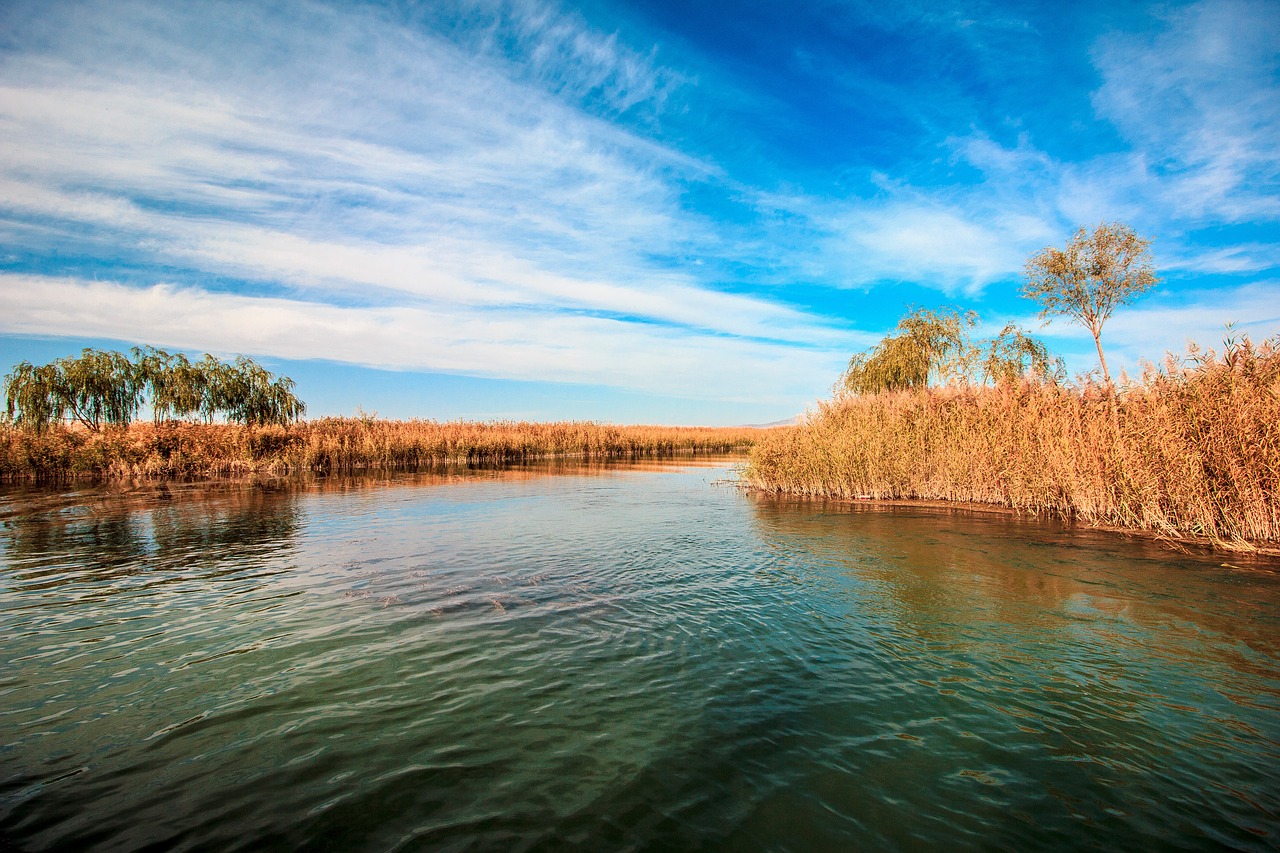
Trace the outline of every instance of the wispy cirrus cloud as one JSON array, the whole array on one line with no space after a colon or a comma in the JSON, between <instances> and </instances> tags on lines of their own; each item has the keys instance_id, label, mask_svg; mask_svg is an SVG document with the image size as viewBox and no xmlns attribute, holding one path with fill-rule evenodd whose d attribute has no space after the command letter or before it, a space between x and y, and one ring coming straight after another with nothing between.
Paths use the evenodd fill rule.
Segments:
<instances>
[{"instance_id":1,"label":"wispy cirrus cloud","mask_svg":"<svg viewBox=\"0 0 1280 853\"><path fill-rule=\"evenodd\" d=\"M426 363L438 370L513 379L598 383L659 394L699 398L715 387L720 400L782 405L794 404L794 389L837 374L843 355L821 348L806 349L608 318L525 307L485 309L456 304L421 306L342 306L307 300L223 293L164 284L142 287L79 279L10 275L0 278L0 308L6 332L43 335L71 324L81 335L227 352L246 351L292 359L324 358L382 368L417 368Z\"/></svg>"},{"instance_id":2,"label":"wispy cirrus cloud","mask_svg":"<svg viewBox=\"0 0 1280 853\"><path fill-rule=\"evenodd\" d=\"M1160 287L1140 303L1119 307L1105 323L1102 333L1103 345L1113 372L1125 370L1136 377L1144 361L1159 363L1167 351L1179 357L1191 341L1202 347L1218 347L1228 334L1247 335L1256 342L1275 337L1280 329L1280 280L1266 279L1230 287L1203 288L1172 292ZM1005 322L1015 322L1045 339L1052 351L1064 355L1071 372L1085 373L1098 368L1095 346L1090 331L1064 317L1054 317L1047 323L1033 312L991 315L980 332L988 335L997 333Z\"/></svg>"},{"instance_id":3,"label":"wispy cirrus cloud","mask_svg":"<svg viewBox=\"0 0 1280 853\"><path fill-rule=\"evenodd\" d=\"M1254 0L1198 4L1164 13L1165 26L1151 34L1106 35L1098 41L1093 57L1104 81L1093 96L1098 114L1114 124L1140 152L1152 152L1145 162L1158 199L1186 218L1239 220L1280 215L1280 104L1275 79L1280 70L1280 20L1273 3Z\"/></svg>"},{"instance_id":4,"label":"wispy cirrus cloud","mask_svg":"<svg viewBox=\"0 0 1280 853\"><path fill-rule=\"evenodd\" d=\"M975 293L990 282L1006 278L1020 267L1019 243L1010 240L1010 232L1020 225L1016 222L979 221L962 208L934 201L902 199L879 205L860 205L854 210L835 213L823 226L832 233L828 254L833 259L839 258L849 285L867 285L888 281L921 283L953 296Z\"/></svg>"},{"instance_id":5,"label":"wispy cirrus cloud","mask_svg":"<svg viewBox=\"0 0 1280 853\"><path fill-rule=\"evenodd\" d=\"M1115 30L1095 38L1088 54L1099 83L1084 103L1093 114L1071 117L1080 139L1091 126L1097 142L1065 152L1058 137L1037 138L1016 115L972 113L966 132L935 139L935 160L917 176L872 174L873 190L841 200L796 194L790 208L819 236L827 266L849 283L865 287L880 282L914 281L952 296L977 296L994 283L1004 286L1017 279L1026 256L1044 245L1061 243L1078 226L1120 219L1157 238L1155 249L1161 267L1175 273L1249 274L1277 267L1275 244L1257 239L1256 227L1280 220L1280 109L1280 22L1266 3L1201 3L1170 10L1152 9L1148 26L1136 31ZM1022 61L1017 51L1027 49L1029 23L1009 19L965 29L974 60L993 69ZM949 110L956 95L944 87L938 95L901 82L895 95L880 95L916 112L922 125ZM1237 238L1221 226L1248 225ZM946 97L947 105L931 106L933 99ZM1203 228L1217 229L1206 241Z\"/></svg>"},{"instance_id":6,"label":"wispy cirrus cloud","mask_svg":"<svg viewBox=\"0 0 1280 853\"><path fill-rule=\"evenodd\" d=\"M831 322L766 299L721 291L672 260L716 244L713 227L677 204L678 182L702 180L715 169L565 102L598 93L615 109L658 108L677 78L616 43L527 5L478 7L518 34L538 76L559 75L552 93L509 75L505 58L464 50L436 34L406 31L380 17L313 7L287 21L246 19L242 7L227 7L230 29L249 44L232 80L216 79L181 14L148 37L143 5L118 18L94 6L45 52L7 54L0 96L0 127L9 147L0 175L5 242L100 257L106 245L133 276L113 285L69 284L46 276L6 275L6 331L48 334L116 334L135 339L305 357L345 358L364 364L646 387L686 387L684 377L717 372L712 355L752 369L741 376L754 384L795 374L767 366L799 347L790 362L834 362L850 337ZM280 31L288 22L289 42L281 55L239 29ZM117 301L113 323L70 308ZM229 280L255 291L254 297L205 292ZM100 25L95 52L68 45ZM164 322L159 303L191 322ZM737 394L727 375L719 393Z\"/></svg>"},{"instance_id":7,"label":"wispy cirrus cloud","mask_svg":"<svg viewBox=\"0 0 1280 853\"><path fill-rule=\"evenodd\" d=\"M159 214L122 199L96 193L72 193L0 181L10 206L34 215L69 218L74 225L93 227L102 240L119 239L119 233L147 235L138 244L172 263L183 262L210 274L285 286L314 300L358 301L375 304L445 304L483 308L516 307L578 311L680 326L708 333L817 345L846 341L848 335L797 310L765 300L702 288L679 271L633 271L639 285L556 272L499 245L463 236L437 235L400 245L314 237L264 227Z\"/></svg>"},{"instance_id":8,"label":"wispy cirrus cloud","mask_svg":"<svg viewBox=\"0 0 1280 853\"><path fill-rule=\"evenodd\" d=\"M13 0L0 15L0 284L0 333L115 336L184 346L487 376L547 379L644 389L691 388L695 375L716 376L701 395L804 401L823 393L850 351L873 343L908 303L954 302L998 318L1026 313L1016 285L1026 256L1084 224L1121 218L1153 237L1165 288L1136 307L1189 305L1176 297L1210 275L1232 305L1277 267L1276 33L1263 4L1245 2L1119 13L1109 31L1080 11L1063 39L1046 12L1003 4L893 7L854 4L837 14L757 8L716 34L646 29L634 8L611 27L608 4L576 10L539 0L451 0L418 6L216 3L163 9L149 0L39 4ZM1053 327L1058 341L1075 353L1075 333ZM159 305L183 320L166 326Z\"/></svg>"},{"instance_id":9,"label":"wispy cirrus cloud","mask_svg":"<svg viewBox=\"0 0 1280 853\"><path fill-rule=\"evenodd\" d=\"M466 12L460 16L447 11L435 19L463 45L478 53L508 58L515 76L539 83L541 87L581 102L590 102L613 114L639 112L642 120L653 120L666 108L668 100L689 80L687 74L659 63L657 44L642 52L622 42L616 32L606 33L592 29L579 15L533 0L472 0L462 5Z\"/></svg>"}]
</instances>

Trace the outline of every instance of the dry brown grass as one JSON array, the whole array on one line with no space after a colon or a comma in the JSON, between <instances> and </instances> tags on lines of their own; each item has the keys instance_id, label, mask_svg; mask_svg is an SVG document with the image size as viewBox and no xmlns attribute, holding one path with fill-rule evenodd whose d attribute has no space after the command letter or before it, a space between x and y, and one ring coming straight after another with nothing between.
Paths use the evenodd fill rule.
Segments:
<instances>
[{"instance_id":1,"label":"dry brown grass","mask_svg":"<svg viewBox=\"0 0 1280 853\"><path fill-rule=\"evenodd\" d=\"M1121 393L1113 415L1110 395L1101 386L1067 387L1051 384L936 389L846 398L822 404L797 428L769 433L753 448L746 479L754 489L840 498L860 497L978 502L1054 514L1094 524L1148 531L1170 538L1204 538L1220 545L1243 548L1280 541L1280 353L1274 340L1255 348L1247 342L1231 344L1221 356L1192 350L1188 368L1169 359L1162 371L1151 370Z\"/></svg>"},{"instance_id":2,"label":"dry brown grass","mask_svg":"<svg viewBox=\"0 0 1280 853\"><path fill-rule=\"evenodd\" d=\"M350 471L372 469L412 469L450 461L510 462L552 457L615 458L729 451L749 447L762 431L754 429L608 425L594 422L482 422L391 421L368 418L326 418L287 426L251 427L225 424L143 423L94 431L59 427L41 434L0 425L0 480L42 480L88 477L174 476L198 477L302 471Z\"/></svg>"}]
</instances>

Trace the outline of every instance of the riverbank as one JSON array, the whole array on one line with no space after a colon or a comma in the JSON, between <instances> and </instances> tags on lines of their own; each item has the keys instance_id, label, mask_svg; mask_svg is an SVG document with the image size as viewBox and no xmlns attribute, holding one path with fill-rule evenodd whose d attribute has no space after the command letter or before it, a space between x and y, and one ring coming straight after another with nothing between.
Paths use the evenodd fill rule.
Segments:
<instances>
[{"instance_id":1,"label":"riverbank","mask_svg":"<svg viewBox=\"0 0 1280 853\"><path fill-rule=\"evenodd\" d=\"M949 518L1012 517L1037 517L1036 513L1020 508L1001 504L910 498L839 498L822 496L792 495L782 492L768 492L740 483L744 491L767 495L771 499L794 502L798 506L809 505L822 506L826 501L851 511L896 513L901 511L933 513ZM1069 526L1079 524L1091 531L1118 535L1130 539L1156 542L1171 550L1189 554L1208 553L1226 550L1232 552L1234 559L1254 561L1243 564L1252 568L1264 567L1272 572L1280 568L1280 544L1247 543L1242 547L1224 547L1222 543L1205 536L1171 536L1156 530L1087 523L1051 513L1045 515ZM1240 565L1224 563L1228 567L1241 569Z\"/></svg>"},{"instance_id":2,"label":"riverbank","mask_svg":"<svg viewBox=\"0 0 1280 853\"><path fill-rule=\"evenodd\" d=\"M0 426L0 481L14 482L135 477L201 478L261 473L329 472L416 468L449 462L505 463L557 457L596 459L727 452L749 448L765 430L746 428L619 426L590 422L439 422L427 420L393 421L368 418L326 418L284 426L246 426L233 424L139 423L97 431L59 426L37 433L8 425Z\"/></svg>"},{"instance_id":3,"label":"riverbank","mask_svg":"<svg viewBox=\"0 0 1280 853\"><path fill-rule=\"evenodd\" d=\"M1188 368L1171 363L1126 386L1115 399L1100 385L1071 386L1052 383L955 387L844 397L820 404L796 429L769 434L753 447L745 478L750 487L769 492L848 499L911 499L988 504L1067 518L1094 525L1241 550L1270 549L1280 543L1280 354L1271 344L1230 346L1221 356L1200 353Z\"/></svg>"}]
</instances>

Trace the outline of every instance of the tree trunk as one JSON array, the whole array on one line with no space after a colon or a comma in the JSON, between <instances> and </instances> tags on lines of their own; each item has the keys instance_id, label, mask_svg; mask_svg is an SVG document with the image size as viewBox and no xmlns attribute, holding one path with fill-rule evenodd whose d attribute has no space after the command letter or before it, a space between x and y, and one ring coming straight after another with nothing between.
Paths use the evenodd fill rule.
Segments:
<instances>
[{"instance_id":1,"label":"tree trunk","mask_svg":"<svg viewBox=\"0 0 1280 853\"><path fill-rule=\"evenodd\" d=\"M1093 330L1093 334L1103 373L1111 414L1112 423L1115 436L1118 442L1120 430L1117 397L1115 389L1112 383L1103 352L1100 339L1100 326Z\"/></svg>"},{"instance_id":2,"label":"tree trunk","mask_svg":"<svg viewBox=\"0 0 1280 853\"><path fill-rule=\"evenodd\" d=\"M1111 379L1101 344L1100 339L1100 328L1092 330L1103 373L1104 380L1108 388L1111 389L1112 385Z\"/></svg>"}]
</instances>

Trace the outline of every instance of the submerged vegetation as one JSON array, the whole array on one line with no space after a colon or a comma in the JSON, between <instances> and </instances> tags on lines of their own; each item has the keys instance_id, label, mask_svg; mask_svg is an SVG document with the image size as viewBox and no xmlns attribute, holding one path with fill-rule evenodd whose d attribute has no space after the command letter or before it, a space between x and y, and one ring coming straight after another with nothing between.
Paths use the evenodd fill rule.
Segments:
<instances>
[{"instance_id":1,"label":"submerged vegetation","mask_svg":"<svg viewBox=\"0 0 1280 853\"><path fill-rule=\"evenodd\" d=\"M331 472L376 469L411 469L449 462L495 463L561 457L601 459L733 451L747 448L762 431L750 428L709 428L611 425L591 422L439 422L427 420L391 421L365 417L336 417L285 425L200 424L169 421L90 430L79 426L60 425L40 431L0 425L0 480L38 480L77 477L129 477L152 476L200 477L263 473L277 474L308 471Z\"/></svg>"}]
</instances>

